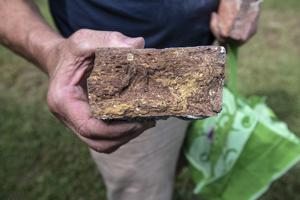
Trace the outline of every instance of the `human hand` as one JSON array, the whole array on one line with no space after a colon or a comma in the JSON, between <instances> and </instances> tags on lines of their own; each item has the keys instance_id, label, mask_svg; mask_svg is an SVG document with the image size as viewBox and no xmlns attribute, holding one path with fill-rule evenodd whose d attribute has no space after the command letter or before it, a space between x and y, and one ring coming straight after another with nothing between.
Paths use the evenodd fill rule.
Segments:
<instances>
[{"instance_id":1,"label":"human hand","mask_svg":"<svg viewBox=\"0 0 300 200\"><path fill-rule=\"evenodd\" d=\"M48 58L46 62L50 81L47 98L49 108L52 113L66 125L74 131L80 139L84 142L91 148L99 152L110 153L137 136L147 129L155 126L155 121L139 122L127 122L121 121L108 123L91 117L86 90L86 81L87 75L91 69L93 62L95 49L99 47L115 47L140 48L144 47L144 38L130 38L125 36L120 33L114 32L95 31L83 29L78 31L67 39L63 39L49 51Z\"/></svg>"},{"instance_id":2,"label":"human hand","mask_svg":"<svg viewBox=\"0 0 300 200\"><path fill-rule=\"evenodd\" d=\"M249 40L256 32L260 10L260 6L261 0L220 0L219 8L217 13L213 12L210 24L211 30L217 39L222 43L227 42L233 42L238 44L242 44Z\"/></svg>"}]
</instances>

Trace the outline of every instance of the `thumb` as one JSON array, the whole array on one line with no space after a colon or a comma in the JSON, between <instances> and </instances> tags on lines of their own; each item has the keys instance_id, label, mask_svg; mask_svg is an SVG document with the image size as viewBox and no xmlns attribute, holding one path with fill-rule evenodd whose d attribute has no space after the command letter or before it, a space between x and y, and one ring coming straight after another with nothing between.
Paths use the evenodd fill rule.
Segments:
<instances>
[{"instance_id":1,"label":"thumb","mask_svg":"<svg viewBox=\"0 0 300 200\"><path fill-rule=\"evenodd\" d=\"M145 41L143 37L132 38L128 37L127 37L124 42L130 46L134 48L144 48L145 44Z\"/></svg>"},{"instance_id":2,"label":"thumb","mask_svg":"<svg viewBox=\"0 0 300 200\"><path fill-rule=\"evenodd\" d=\"M129 37L121 33L117 32L106 32L105 42L107 42L108 47L119 47L136 48L144 48L145 43L144 38L140 37L135 38Z\"/></svg>"}]
</instances>

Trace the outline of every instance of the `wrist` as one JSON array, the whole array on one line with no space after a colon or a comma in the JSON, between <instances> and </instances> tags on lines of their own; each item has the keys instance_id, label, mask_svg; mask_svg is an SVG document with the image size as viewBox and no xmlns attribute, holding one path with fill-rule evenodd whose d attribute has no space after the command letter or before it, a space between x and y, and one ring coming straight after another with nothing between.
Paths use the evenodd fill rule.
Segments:
<instances>
[{"instance_id":1,"label":"wrist","mask_svg":"<svg viewBox=\"0 0 300 200\"><path fill-rule=\"evenodd\" d=\"M49 75L51 72L56 59L58 58L57 48L65 39L57 33L51 30L49 31L42 30L40 31L36 30L34 31L29 33L27 37L28 47L30 53L34 59L33 59L36 65L37 64L43 71Z\"/></svg>"},{"instance_id":2,"label":"wrist","mask_svg":"<svg viewBox=\"0 0 300 200\"><path fill-rule=\"evenodd\" d=\"M42 63L44 70L49 77L53 74L53 72L55 69L58 63L58 61L61 55L60 54L63 42L67 39L61 38L56 38L44 44L44 45L42 48L43 54Z\"/></svg>"}]
</instances>

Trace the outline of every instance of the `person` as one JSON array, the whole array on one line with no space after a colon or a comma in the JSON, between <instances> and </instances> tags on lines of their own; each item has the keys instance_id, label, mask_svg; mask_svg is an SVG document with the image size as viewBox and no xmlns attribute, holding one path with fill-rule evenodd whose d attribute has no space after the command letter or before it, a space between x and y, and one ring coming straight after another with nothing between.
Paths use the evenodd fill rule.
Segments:
<instances>
[{"instance_id":1,"label":"person","mask_svg":"<svg viewBox=\"0 0 300 200\"><path fill-rule=\"evenodd\" d=\"M220 5L225 2L223 8L217 12L220 0L125 0L121 1L113 0L50 0L49 4L54 21L60 33L50 27L41 16L33 0L0 0L0 42L18 54L32 62L48 75L49 81L47 100L50 111L67 126L91 149L91 153L102 175L107 188L107 195L109 200L146 200L150 199L161 200L171 199L176 165L188 122L172 118L167 120L142 122L122 122L108 123L91 117L86 92L86 75L90 71L95 49L99 47L158 48L209 45L214 41L213 30L216 37L220 39L241 40L238 42L244 42L252 36L256 29L256 22L250 22L251 29L243 39L230 38L226 33L226 27L232 18L232 8L227 3L234 0L222 1Z\"/></svg>"}]
</instances>

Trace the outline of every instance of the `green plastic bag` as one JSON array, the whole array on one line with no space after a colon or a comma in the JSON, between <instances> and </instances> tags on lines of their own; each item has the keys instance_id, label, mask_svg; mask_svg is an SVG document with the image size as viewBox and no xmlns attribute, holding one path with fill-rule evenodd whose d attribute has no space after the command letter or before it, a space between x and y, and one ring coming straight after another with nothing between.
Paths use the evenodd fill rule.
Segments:
<instances>
[{"instance_id":1,"label":"green plastic bag","mask_svg":"<svg viewBox=\"0 0 300 200\"><path fill-rule=\"evenodd\" d=\"M267 190L270 184L284 173L300 160L300 141L293 133L289 131L285 123L278 121L274 113L266 104L264 99L257 97L243 98L225 88L223 94L223 110L218 116L196 121L192 123L189 129L185 146L185 155L189 162L193 178L196 184L194 192L209 200L240 200L257 199L261 194ZM236 65L236 56L230 54L231 64ZM235 86L235 78L234 82L228 85ZM236 73L236 69L232 69L231 72Z\"/></svg>"}]
</instances>

